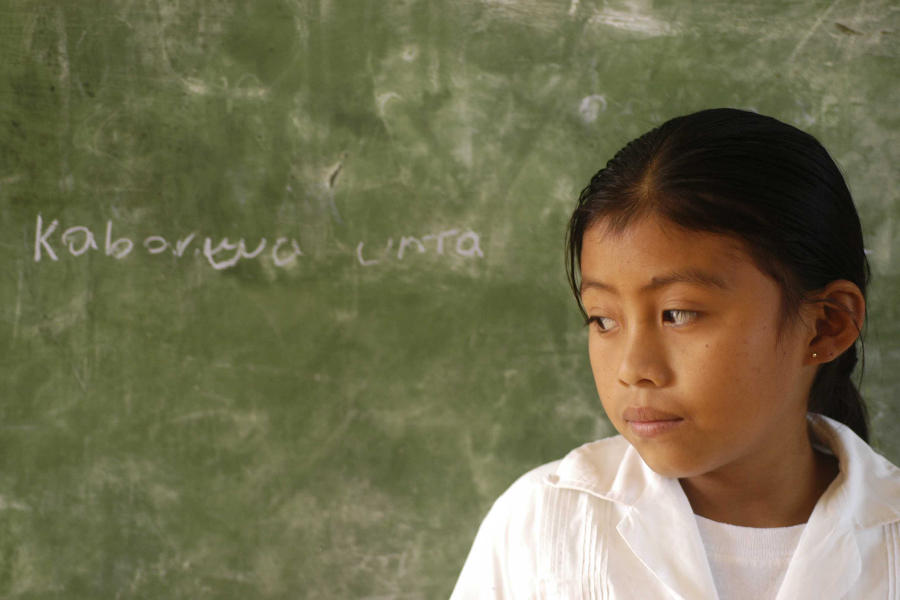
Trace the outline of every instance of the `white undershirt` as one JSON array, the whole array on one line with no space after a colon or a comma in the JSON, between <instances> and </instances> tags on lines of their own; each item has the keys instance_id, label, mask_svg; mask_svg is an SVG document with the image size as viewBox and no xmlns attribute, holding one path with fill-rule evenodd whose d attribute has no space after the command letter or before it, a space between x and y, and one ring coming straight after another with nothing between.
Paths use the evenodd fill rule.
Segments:
<instances>
[{"instance_id":1,"label":"white undershirt","mask_svg":"<svg viewBox=\"0 0 900 600\"><path fill-rule=\"evenodd\" d=\"M789 563L806 524L775 528L750 528L717 522L695 515L720 600L770 600L775 598L783 580Z\"/></svg>"}]
</instances>

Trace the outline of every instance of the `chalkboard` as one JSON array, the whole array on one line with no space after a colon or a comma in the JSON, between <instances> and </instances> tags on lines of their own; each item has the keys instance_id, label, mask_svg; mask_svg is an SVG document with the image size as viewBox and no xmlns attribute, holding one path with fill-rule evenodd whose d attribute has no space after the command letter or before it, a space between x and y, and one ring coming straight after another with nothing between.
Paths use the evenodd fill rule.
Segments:
<instances>
[{"instance_id":1,"label":"chalkboard","mask_svg":"<svg viewBox=\"0 0 900 600\"><path fill-rule=\"evenodd\" d=\"M564 226L580 188L619 146L668 117L711 106L736 106L774 115L816 134L841 164L858 203L874 270L863 389L871 408L875 447L899 462L900 364L900 143L900 15L893 0L712 3L640 0L361 0L1 1L0 9L0 375L0 598L442 598L448 595L486 507L517 475L586 441L612 434L593 389L580 317L566 287L562 262Z\"/></svg>"}]
</instances>

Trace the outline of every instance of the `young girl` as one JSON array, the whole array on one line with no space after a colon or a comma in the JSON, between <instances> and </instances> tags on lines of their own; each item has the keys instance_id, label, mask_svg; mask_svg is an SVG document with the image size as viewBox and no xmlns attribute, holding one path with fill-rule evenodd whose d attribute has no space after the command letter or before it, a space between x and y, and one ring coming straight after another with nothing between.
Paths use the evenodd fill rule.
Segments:
<instances>
[{"instance_id":1,"label":"young girl","mask_svg":"<svg viewBox=\"0 0 900 600\"><path fill-rule=\"evenodd\" d=\"M601 404L620 436L590 443L521 477L495 503L482 524L453 593L452 599L778 599L900 599L900 470L867 446L866 411L850 375L857 361L855 345L864 321L868 271L859 220L844 180L826 151L813 137L772 118L733 109L713 109L673 119L626 145L591 181L581 194L567 232L570 284L587 319L590 361Z\"/></svg>"}]
</instances>

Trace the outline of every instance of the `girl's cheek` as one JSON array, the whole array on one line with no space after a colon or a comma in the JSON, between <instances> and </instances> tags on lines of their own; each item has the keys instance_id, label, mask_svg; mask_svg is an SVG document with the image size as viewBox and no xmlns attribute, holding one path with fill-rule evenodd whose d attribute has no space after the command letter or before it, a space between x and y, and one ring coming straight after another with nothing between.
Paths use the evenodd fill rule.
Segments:
<instances>
[{"instance_id":1,"label":"girl's cheek","mask_svg":"<svg viewBox=\"0 0 900 600\"><path fill-rule=\"evenodd\" d=\"M603 388L612 385L615 381L618 365L619 357L609 349L600 347L600 345L592 345L589 349L589 359L595 382L598 388Z\"/></svg>"}]
</instances>

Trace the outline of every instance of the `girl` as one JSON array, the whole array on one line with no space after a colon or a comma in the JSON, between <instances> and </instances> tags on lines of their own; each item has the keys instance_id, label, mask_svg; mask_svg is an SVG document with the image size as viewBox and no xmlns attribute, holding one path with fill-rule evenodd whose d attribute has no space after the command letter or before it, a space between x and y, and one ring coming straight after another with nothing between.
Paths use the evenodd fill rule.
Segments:
<instances>
[{"instance_id":1,"label":"girl","mask_svg":"<svg viewBox=\"0 0 900 600\"><path fill-rule=\"evenodd\" d=\"M498 598L761 599L900 598L900 470L869 448L865 407L850 377L857 360L855 344L864 320L868 271L859 220L843 178L824 148L811 136L772 118L738 110L715 109L675 118L626 145L582 192L568 229L569 282L587 319L590 363L603 408L620 436L587 444L519 479L497 500L481 526L452 596L453 600Z\"/></svg>"}]
</instances>

